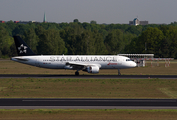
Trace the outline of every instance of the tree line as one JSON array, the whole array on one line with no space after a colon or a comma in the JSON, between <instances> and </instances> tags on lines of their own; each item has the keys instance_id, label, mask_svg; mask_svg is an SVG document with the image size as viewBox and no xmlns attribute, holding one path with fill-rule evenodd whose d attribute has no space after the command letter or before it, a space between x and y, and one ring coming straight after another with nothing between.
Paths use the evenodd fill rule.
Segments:
<instances>
[{"instance_id":1,"label":"tree line","mask_svg":"<svg viewBox=\"0 0 177 120\"><path fill-rule=\"evenodd\" d=\"M155 54L155 57L170 57L177 58L177 23L175 22L168 25L159 25L153 24L144 26L138 25L140 26L132 26L125 24L97 24L96 21L92 21L89 23L80 23L76 18L73 22L69 23L59 23L61 24L53 23L32 23L24 24L14 23L10 21L6 23L0 23L0 58L4 58L13 56L17 55L14 41L12 36L17 35L21 36L28 45L36 54L43 55L59 55L63 54L68 55L103 55L110 54L108 55L125 54L143 54L148 53Z\"/></svg>"}]
</instances>

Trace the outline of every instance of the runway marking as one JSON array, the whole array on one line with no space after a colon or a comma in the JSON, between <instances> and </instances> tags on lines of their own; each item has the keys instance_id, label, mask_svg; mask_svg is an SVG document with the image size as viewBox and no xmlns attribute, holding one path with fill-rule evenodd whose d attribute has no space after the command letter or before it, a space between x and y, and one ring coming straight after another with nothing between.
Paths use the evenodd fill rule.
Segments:
<instances>
[{"instance_id":1,"label":"runway marking","mask_svg":"<svg viewBox=\"0 0 177 120\"><path fill-rule=\"evenodd\" d=\"M24 102L54 102L54 101L58 102L67 101L67 102L71 101L75 101L82 102L80 101L84 102L82 101L86 102L90 102L94 101L99 102L108 102L106 101L113 102L159 102L157 103L162 102L176 102L176 100L167 100L169 99L165 100L159 100L161 101L157 100L130 100L132 99L128 100L116 100L118 99L112 100L107 100L101 99L103 100L97 100L93 99L85 100L84 99L80 100L76 99L78 100L72 100L74 99L71 100L67 99L65 100L21 100Z\"/></svg>"}]
</instances>

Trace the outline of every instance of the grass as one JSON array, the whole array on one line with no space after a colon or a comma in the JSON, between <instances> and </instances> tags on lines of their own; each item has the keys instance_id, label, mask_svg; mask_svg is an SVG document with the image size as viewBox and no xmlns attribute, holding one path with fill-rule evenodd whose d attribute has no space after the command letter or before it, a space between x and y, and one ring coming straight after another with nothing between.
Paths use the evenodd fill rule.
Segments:
<instances>
[{"instance_id":1,"label":"grass","mask_svg":"<svg viewBox=\"0 0 177 120\"><path fill-rule=\"evenodd\" d=\"M31 110L27 110L23 109L21 110L0 110L0 119L4 120L9 119L7 120L11 119L16 120L14 119L32 120L30 119L43 120L56 119L65 120L76 119L83 120L81 119L88 120L99 120L97 119L105 120L109 119L110 120L115 120L119 119L124 120L124 119L133 120L176 120L177 118L177 110L119 110L113 109L95 110L56 110L47 110L43 109Z\"/></svg>"},{"instance_id":2,"label":"grass","mask_svg":"<svg viewBox=\"0 0 177 120\"><path fill-rule=\"evenodd\" d=\"M23 64L8 60L0 60L0 74L63 74L68 75L66 74L74 75L76 71L72 70L54 69L50 69L40 68ZM121 72L124 75L177 75L176 69L177 67L177 62L173 61L172 63L171 61L170 67L165 67L165 63L163 62L159 62L159 66L156 66L155 62L154 61L152 68L150 62L147 63L147 67L143 67L127 69L122 69ZM109 69L111 70L103 69L105 70L100 70L100 73L94 75L116 75L118 74L118 70L116 69ZM80 71L80 75L93 75L86 72Z\"/></svg>"},{"instance_id":3,"label":"grass","mask_svg":"<svg viewBox=\"0 0 177 120\"><path fill-rule=\"evenodd\" d=\"M162 79L137 79L139 80L131 79L106 79L102 80L92 79L50 79L20 78L22 79L14 78L10 78L6 79L0 79L0 98L23 98L60 98L177 98L177 79L172 79L168 80ZM35 119L39 120L56 119L64 120L73 119L93 119L91 120L98 119L110 119L115 120L119 119L124 120L124 119L133 120L148 120L152 119L157 120L177 120L177 110L115 110L117 109L110 110L104 109L106 110L46 110L42 109L34 110L4 110L0 109L0 119L4 120L7 119L21 119L28 120ZM74 74L75 71L69 70L53 70L34 67L7 60L2 60L4 61L0 61L0 74ZM176 69L177 67L177 62L172 62L170 67L165 68L165 63L160 62L160 66L156 66L156 64L152 64L156 67L151 67L150 63L147 64L148 66L144 68L137 68L121 70L121 74L136 75L145 75L149 74L154 75L177 75ZM112 75L117 74L117 70L100 70L99 75ZM84 72L80 72L81 75L85 75L89 73Z\"/></svg>"},{"instance_id":4,"label":"grass","mask_svg":"<svg viewBox=\"0 0 177 120\"><path fill-rule=\"evenodd\" d=\"M172 79L168 80L164 79L130 79L102 79L104 80L98 79L47 79L27 78L8 78L4 79L0 79L0 98L177 98L177 79Z\"/></svg>"}]
</instances>

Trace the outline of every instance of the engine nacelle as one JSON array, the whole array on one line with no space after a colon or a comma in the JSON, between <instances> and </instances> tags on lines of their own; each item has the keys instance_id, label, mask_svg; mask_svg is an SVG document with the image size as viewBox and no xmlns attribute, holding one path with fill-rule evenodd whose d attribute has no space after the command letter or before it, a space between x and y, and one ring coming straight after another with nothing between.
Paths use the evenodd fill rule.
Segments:
<instances>
[{"instance_id":1,"label":"engine nacelle","mask_svg":"<svg viewBox=\"0 0 177 120\"><path fill-rule=\"evenodd\" d=\"M87 68L87 72L90 73L99 73L99 67L97 66L88 66Z\"/></svg>"},{"instance_id":2,"label":"engine nacelle","mask_svg":"<svg viewBox=\"0 0 177 120\"><path fill-rule=\"evenodd\" d=\"M63 68L65 69L70 69L70 70L74 68L68 65Z\"/></svg>"}]
</instances>

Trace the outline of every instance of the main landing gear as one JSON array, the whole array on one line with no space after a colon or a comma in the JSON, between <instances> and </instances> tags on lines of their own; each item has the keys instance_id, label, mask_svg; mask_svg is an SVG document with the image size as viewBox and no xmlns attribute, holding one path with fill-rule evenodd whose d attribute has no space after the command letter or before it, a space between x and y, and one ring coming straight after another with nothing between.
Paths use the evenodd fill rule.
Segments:
<instances>
[{"instance_id":1,"label":"main landing gear","mask_svg":"<svg viewBox=\"0 0 177 120\"><path fill-rule=\"evenodd\" d=\"M77 70L75 73L76 76L79 76L79 72Z\"/></svg>"},{"instance_id":2,"label":"main landing gear","mask_svg":"<svg viewBox=\"0 0 177 120\"><path fill-rule=\"evenodd\" d=\"M118 75L120 76L121 75L120 70L119 68L118 70Z\"/></svg>"}]
</instances>

